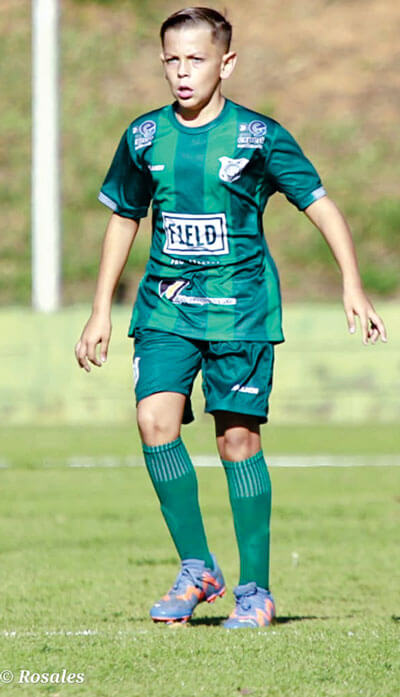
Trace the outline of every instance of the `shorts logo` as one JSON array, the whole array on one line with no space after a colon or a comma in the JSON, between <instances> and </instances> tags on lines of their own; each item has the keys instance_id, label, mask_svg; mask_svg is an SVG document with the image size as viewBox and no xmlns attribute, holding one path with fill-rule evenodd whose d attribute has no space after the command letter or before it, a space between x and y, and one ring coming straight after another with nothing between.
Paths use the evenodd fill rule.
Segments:
<instances>
[{"instance_id":1,"label":"shorts logo","mask_svg":"<svg viewBox=\"0 0 400 697\"><path fill-rule=\"evenodd\" d=\"M163 249L164 253L168 254L189 255L219 255L229 253L228 235L225 214L196 215L169 213L162 212L163 222L166 239Z\"/></svg>"},{"instance_id":2,"label":"shorts logo","mask_svg":"<svg viewBox=\"0 0 400 697\"><path fill-rule=\"evenodd\" d=\"M249 160L245 158L234 159L224 156L219 158L219 162L221 162L221 167L219 172L219 176L221 180L229 182L233 182L240 178L243 168L248 164Z\"/></svg>"},{"instance_id":3,"label":"shorts logo","mask_svg":"<svg viewBox=\"0 0 400 697\"><path fill-rule=\"evenodd\" d=\"M242 386L239 384L235 384L231 389L231 391L244 393L253 394L258 394L259 392L259 388L247 386Z\"/></svg>"},{"instance_id":4,"label":"shorts logo","mask_svg":"<svg viewBox=\"0 0 400 697\"><path fill-rule=\"evenodd\" d=\"M139 379L139 367L140 357L135 357L133 362L134 378L134 386L135 388L137 384Z\"/></svg>"},{"instance_id":5,"label":"shorts logo","mask_svg":"<svg viewBox=\"0 0 400 697\"><path fill-rule=\"evenodd\" d=\"M265 140L265 136L267 132L267 124L260 120L254 120L248 123L241 123L239 126L239 133L237 139L237 148L262 148Z\"/></svg>"},{"instance_id":6,"label":"shorts logo","mask_svg":"<svg viewBox=\"0 0 400 697\"><path fill-rule=\"evenodd\" d=\"M140 124L140 126L135 126L131 129L135 137L135 151L140 149L151 145L156 133L157 126L155 122L151 120L147 120Z\"/></svg>"},{"instance_id":7,"label":"shorts logo","mask_svg":"<svg viewBox=\"0 0 400 697\"><path fill-rule=\"evenodd\" d=\"M211 304L218 305L235 305L237 301L236 298L228 297L220 297L194 296L186 295L182 292L190 285L189 281L182 279L165 279L159 282L159 295L169 300L175 304L183 305L181 304L202 306Z\"/></svg>"}]
</instances>

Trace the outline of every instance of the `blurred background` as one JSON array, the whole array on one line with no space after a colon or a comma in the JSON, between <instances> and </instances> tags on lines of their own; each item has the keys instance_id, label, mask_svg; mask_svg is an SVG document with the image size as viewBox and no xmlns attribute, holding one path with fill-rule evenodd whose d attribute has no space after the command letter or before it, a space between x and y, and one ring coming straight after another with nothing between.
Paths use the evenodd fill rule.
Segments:
<instances>
[{"instance_id":1,"label":"blurred background","mask_svg":"<svg viewBox=\"0 0 400 697\"><path fill-rule=\"evenodd\" d=\"M341 303L341 283L337 266L319 232L281 195L274 196L265 214L265 234L281 275L286 343L277 348L275 384L271 401L271 422L264 435L273 450L300 452L307 448L306 427L312 435L314 451L400 452L400 438L396 430L400 415L399 301L400 297L399 250L400 205L398 192L400 56L399 52L400 6L387 0L247 0L230 0L226 12L234 28L234 47L240 55L235 74L225 86L225 96L275 118L292 132L318 170L328 193L347 216L355 238L365 289L388 326L389 344L363 347L359 330L350 337ZM61 0L60 49L62 237L62 309L49 315L31 311L31 3L27 0L0 0L0 60L2 65L0 143L1 232L0 237L0 410L4 445L0 455L6 464L23 447L23 458L60 454L60 440L70 437L72 453L92 452L96 440L99 452L128 454L139 448L134 423L131 342L126 338L132 304L149 252L150 219L144 221L117 291L113 317L113 336L107 365L87 375L76 366L73 348L90 313L101 243L110 212L97 201L97 195L122 132L135 116L171 101L159 60L159 26L168 14L182 7L176 1L142 0ZM198 381L194 397L197 422L186 431L197 452L212 452L212 418L205 415Z\"/></svg>"}]
</instances>

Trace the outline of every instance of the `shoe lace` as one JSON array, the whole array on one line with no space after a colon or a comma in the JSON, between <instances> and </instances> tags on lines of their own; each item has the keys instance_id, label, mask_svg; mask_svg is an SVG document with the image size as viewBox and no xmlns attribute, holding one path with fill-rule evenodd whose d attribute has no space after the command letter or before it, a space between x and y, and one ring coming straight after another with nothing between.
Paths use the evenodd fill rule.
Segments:
<instances>
[{"instance_id":1,"label":"shoe lace","mask_svg":"<svg viewBox=\"0 0 400 697\"><path fill-rule=\"evenodd\" d=\"M192 582L196 587L202 588L201 582L194 572L188 567L183 567L179 573L173 586L172 585L172 590L178 592L185 589L188 583Z\"/></svg>"},{"instance_id":2,"label":"shoe lace","mask_svg":"<svg viewBox=\"0 0 400 697\"><path fill-rule=\"evenodd\" d=\"M237 598L237 604L242 611L246 612L251 609L252 605L251 599L250 598L255 594L253 593L248 593L242 595Z\"/></svg>"}]
</instances>

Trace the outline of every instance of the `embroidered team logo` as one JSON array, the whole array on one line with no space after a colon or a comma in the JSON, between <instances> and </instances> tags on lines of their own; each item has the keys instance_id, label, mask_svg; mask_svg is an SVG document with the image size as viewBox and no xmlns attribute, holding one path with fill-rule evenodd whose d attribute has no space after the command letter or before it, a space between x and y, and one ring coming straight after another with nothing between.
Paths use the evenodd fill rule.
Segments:
<instances>
[{"instance_id":1,"label":"embroidered team logo","mask_svg":"<svg viewBox=\"0 0 400 697\"><path fill-rule=\"evenodd\" d=\"M139 125L132 128L132 131L135 137L135 151L140 149L151 145L156 133L157 127L156 122L152 120L146 120Z\"/></svg>"},{"instance_id":2,"label":"embroidered team logo","mask_svg":"<svg viewBox=\"0 0 400 697\"><path fill-rule=\"evenodd\" d=\"M257 119L247 123L239 123L239 131L237 139L237 148L251 148L253 149L262 148L264 143L267 132L267 124L263 121Z\"/></svg>"},{"instance_id":3,"label":"embroidered team logo","mask_svg":"<svg viewBox=\"0 0 400 697\"><path fill-rule=\"evenodd\" d=\"M265 123L263 121L259 120L255 120L251 122L250 122L248 126L249 131L255 136L256 136L260 137L265 135L267 131L267 127Z\"/></svg>"},{"instance_id":4,"label":"embroidered team logo","mask_svg":"<svg viewBox=\"0 0 400 697\"><path fill-rule=\"evenodd\" d=\"M245 158L234 159L224 156L218 159L221 163L221 167L219 172L219 176L221 180L232 183L240 178L243 168L248 164L249 160Z\"/></svg>"},{"instance_id":5,"label":"embroidered team logo","mask_svg":"<svg viewBox=\"0 0 400 697\"><path fill-rule=\"evenodd\" d=\"M146 138L150 139L154 137L156 130L156 124L155 122L151 120L147 120L140 125L139 130L139 131L145 139Z\"/></svg>"}]
</instances>

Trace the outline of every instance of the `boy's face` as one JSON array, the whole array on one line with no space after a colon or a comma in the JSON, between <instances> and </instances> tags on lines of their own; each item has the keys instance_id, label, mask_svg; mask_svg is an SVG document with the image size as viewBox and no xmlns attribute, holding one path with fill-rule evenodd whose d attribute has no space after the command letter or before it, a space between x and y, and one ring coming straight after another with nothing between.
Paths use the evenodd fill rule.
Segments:
<instances>
[{"instance_id":1,"label":"boy's face","mask_svg":"<svg viewBox=\"0 0 400 697\"><path fill-rule=\"evenodd\" d=\"M205 25L194 27L185 26L168 29L165 34L161 59L164 65L165 75L173 95L183 109L197 111L209 102L219 86L221 79L226 79L232 73L236 60L236 56L234 52L225 53L223 43L213 40L211 29Z\"/></svg>"}]
</instances>

